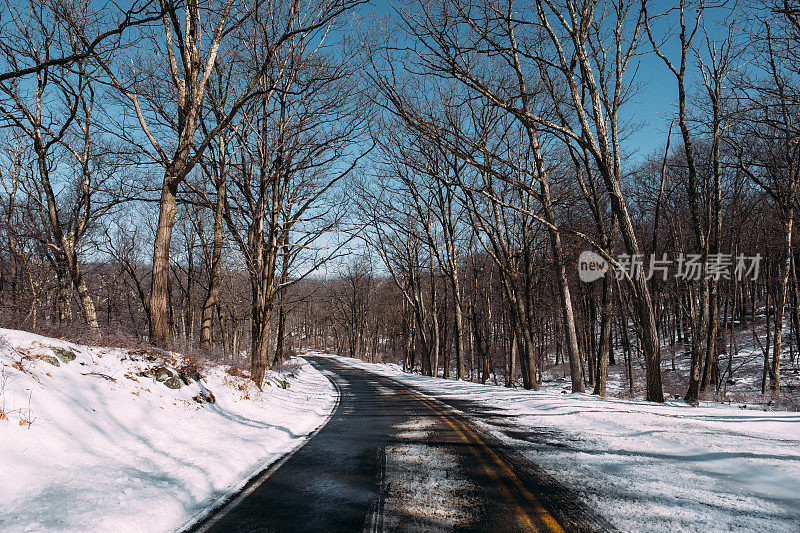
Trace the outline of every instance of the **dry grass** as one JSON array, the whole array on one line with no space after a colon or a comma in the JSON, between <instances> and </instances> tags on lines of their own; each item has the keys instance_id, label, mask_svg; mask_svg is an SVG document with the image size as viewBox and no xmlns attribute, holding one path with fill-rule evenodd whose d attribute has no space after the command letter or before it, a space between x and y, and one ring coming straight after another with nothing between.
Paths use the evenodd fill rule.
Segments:
<instances>
[{"instance_id":1,"label":"dry grass","mask_svg":"<svg viewBox=\"0 0 800 533\"><path fill-rule=\"evenodd\" d=\"M244 379L250 379L250 372L247 370L238 366L229 366L225 371L228 375Z\"/></svg>"}]
</instances>

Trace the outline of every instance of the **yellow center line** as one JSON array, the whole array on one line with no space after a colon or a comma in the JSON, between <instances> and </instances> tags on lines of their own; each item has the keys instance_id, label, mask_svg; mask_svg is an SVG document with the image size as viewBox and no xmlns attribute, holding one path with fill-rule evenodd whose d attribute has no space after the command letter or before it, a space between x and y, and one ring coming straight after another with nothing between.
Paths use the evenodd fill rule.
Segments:
<instances>
[{"instance_id":1,"label":"yellow center line","mask_svg":"<svg viewBox=\"0 0 800 533\"><path fill-rule=\"evenodd\" d=\"M566 533L561 526L534 495L527 489L519 478L503 460L472 430L463 422L449 415L423 397L409 391L411 396L430 409L447 423L466 444L476 445L489 456L506 479L510 481L526 501L534 510L539 522L545 526L546 530L552 533ZM503 497L512 507L515 513L522 523L532 529L534 524L530 517L518 500L518 497L508 490L502 478L479 451L475 446L469 446L470 450L481 463L487 474L492 478Z\"/></svg>"},{"instance_id":2,"label":"yellow center line","mask_svg":"<svg viewBox=\"0 0 800 533\"><path fill-rule=\"evenodd\" d=\"M406 388L408 394L431 410L453 429L462 441L466 443L471 451L482 465L488 476L492 478L503 497L512 507L519 520L531 529L535 528L533 521L523 507L526 503L532 507L535 512L539 522L551 533L566 533L564 529L533 494L526 488L522 482L505 462L472 430L462 421L455 417L451 417L443 410L423 397ZM486 460L477 447L485 451L499 469L511 482L525 501L521 506L518 497L509 491L502 479ZM337 362L338 366L343 366ZM468 435L472 437L471 441Z\"/></svg>"},{"instance_id":3,"label":"yellow center line","mask_svg":"<svg viewBox=\"0 0 800 533\"><path fill-rule=\"evenodd\" d=\"M524 524L530 528L534 527L533 523L528 515L513 496L506 486L502 481L495 470L486 462L484 458L463 432L446 416L437 412L436 414L448 424L464 442L470 445L469 449L482 465L488 476L491 477L503 497L512 507L519 520Z\"/></svg>"}]
</instances>

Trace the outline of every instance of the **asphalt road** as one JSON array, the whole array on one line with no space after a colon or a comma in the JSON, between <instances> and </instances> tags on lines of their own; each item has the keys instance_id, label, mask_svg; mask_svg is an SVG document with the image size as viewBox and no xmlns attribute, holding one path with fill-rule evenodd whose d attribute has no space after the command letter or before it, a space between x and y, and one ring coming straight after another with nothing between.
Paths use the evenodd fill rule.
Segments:
<instances>
[{"instance_id":1,"label":"asphalt road","mask_svg":"<svg viewBox=\"0 0 800 533\"><path fill-rule=\"evenodd\" d=\"M607 531L611 529L575 496L522 458L515 450L477 431L470 422L455 414L450 407L390 379L339 364L323 357L315 357L308 360L330 377L340 390L340 402L327 424L302 447L277 466L257 477L241 494L190 531L214 532L297 531ZM500 415L465 401L455 407L471 416L497 420Z\"/></svg>"}]
</instances>

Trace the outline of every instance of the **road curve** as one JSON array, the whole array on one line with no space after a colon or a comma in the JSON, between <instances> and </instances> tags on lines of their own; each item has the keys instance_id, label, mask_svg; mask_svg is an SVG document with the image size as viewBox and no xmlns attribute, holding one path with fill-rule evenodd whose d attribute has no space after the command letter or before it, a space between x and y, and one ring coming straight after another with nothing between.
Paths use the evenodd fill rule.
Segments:
<instances>
[{"instance_id":1,"label":"road curve","mask_svg":"<svg viewBox=\"0 0 800 533\"><path fill-rule=\"evenodd\" d=\"M288 459L258 478L241 495L189 530L193 532L318 531L532 531L552 532L573 531L608 531L612 529L577 498L509 448L477 430L449 406L390 379L334 362L326 357L310 357L311 364L328 375L340 390L340 402L326 425ZM498 416L476 405L460 402L457 409L476 417Z\"/></svg>"}]
</instances>

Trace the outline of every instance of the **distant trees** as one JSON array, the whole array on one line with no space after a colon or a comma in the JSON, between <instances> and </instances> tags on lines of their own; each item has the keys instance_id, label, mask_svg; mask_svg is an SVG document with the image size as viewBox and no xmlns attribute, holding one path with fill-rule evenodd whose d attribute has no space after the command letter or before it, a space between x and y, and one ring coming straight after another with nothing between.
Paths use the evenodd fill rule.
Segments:
<instances>
[{"instance_id":1,"label":"distant trees","mask_svg":"<svg viewBox=\"0 0 800 533\"><path fill-rule=\"evenodd\" d=\"M330 293L333 322L337 336L346 339L346 354L350 357L360 357L368 354L368 321L371 314L371 306L375 295L373 291L373 277L369 263L356 259L346 264L341 275L341 281L331 287Z\"/></svg>"}]
</instances>

